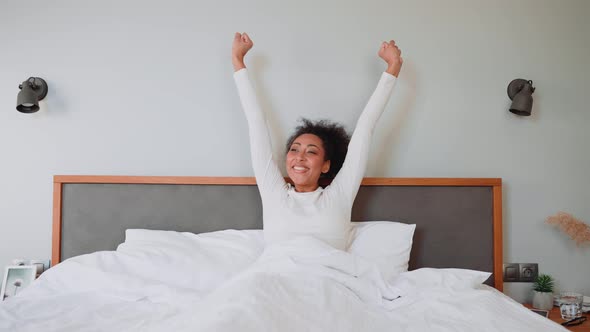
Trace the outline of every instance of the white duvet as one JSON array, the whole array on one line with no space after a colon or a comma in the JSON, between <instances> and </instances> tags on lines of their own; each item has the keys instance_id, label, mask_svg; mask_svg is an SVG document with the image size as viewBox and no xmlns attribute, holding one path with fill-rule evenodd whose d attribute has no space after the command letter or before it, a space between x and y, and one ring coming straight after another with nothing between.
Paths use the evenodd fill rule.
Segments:
<instances>
[{"instance_id":1,"label":"white duvet","mask_svg":"<svg viewBox=\"0 0 590 332\"><path fill-rule=\"evenodd\" d=\"M565 331L562 327L532 312L490 287L474 284L481 283L482 274L477 271L424 269L403 273L390 282L384 281L375 265L346 252L334 249L312 238L302 238L265 248L251 244L254 233L236 232L202 237L171 232L166 244L144 237L134 242L132 236L115 251L79 256L65 261L46 272L36 281L17 296L0 304L0 331L299 331Z\"/></svg>"}]
</instances>

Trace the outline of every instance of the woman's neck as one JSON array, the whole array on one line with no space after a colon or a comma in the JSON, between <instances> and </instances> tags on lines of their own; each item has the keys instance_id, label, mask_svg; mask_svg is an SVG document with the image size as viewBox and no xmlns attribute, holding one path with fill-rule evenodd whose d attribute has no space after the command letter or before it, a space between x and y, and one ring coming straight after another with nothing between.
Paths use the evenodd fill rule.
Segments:
<instances>
[{"instance_id":1,"label":"woman's neck","mask_svg":"<svg viewBox=\"0 0 590 332\"><path fill-rule=\"evenodd\" d=\"M304 193L305 192L313 192L317 190L319 186L319 184L315 184L315 185L304 186L294 185L295 191Z\"/></svg>"}]
</instances>

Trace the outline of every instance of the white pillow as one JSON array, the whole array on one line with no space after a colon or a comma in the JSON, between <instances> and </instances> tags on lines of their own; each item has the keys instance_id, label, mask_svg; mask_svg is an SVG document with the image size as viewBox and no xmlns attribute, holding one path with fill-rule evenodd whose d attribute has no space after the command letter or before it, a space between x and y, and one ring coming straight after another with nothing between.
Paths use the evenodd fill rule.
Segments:
<instances>
[{"instance_id":1,"label":"white pillow","mask_svg":"<svg viewBox=\"0 0 590 332\"><path fill-rule=\"evenodd\" d=\"M474 270L453 268L440 269L434 268L422 268L399 274L392 282L393 286L406 290L415 289L443 288L452 290L473 289L484 282L490 277L492 273Z\"/></svg>"},{"instance_id":2,"label":"white pillow","mask_svg":"<svg viewBox=\"0 0 590 332\"><path fill-rule=\"evenodd\" d=\"M353 254L369 260L375 263L378 267L386 281L389 281L400 273L408 270L408 266L413 240L413 236L416 225L396 222L384 221L374 221L370 222L353 222L349 245L347 251Z\"/></svg>"},{"instance_id":3,"label":"white pillow","mask_svg":"<svg viewBox=\"0 0 590 332\"><path fill-rule=\"evenodd\" d=\"M142 277L149 280L161 282L173 286L207 292L215 288L254 262L260 255L264 248L264 242L261 231L255 230L227 230L197 234L186 232L165 231L138 229L127 229L125 242L118 246L117 251L128 264L127 273Z\"/></svg>"}]
</instances>

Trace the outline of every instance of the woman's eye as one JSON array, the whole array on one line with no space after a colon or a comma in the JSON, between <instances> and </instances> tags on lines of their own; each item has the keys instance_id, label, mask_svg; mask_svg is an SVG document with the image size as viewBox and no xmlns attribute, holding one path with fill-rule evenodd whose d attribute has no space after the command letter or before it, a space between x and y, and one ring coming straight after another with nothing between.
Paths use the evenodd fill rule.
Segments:
<instances>
[{"instance_id":1,"label":"woman's eye","mask_svg":"<svg viewBox=\"0 0 590 332\"><path fill-rule=\"evenodd\" d=\"M317 152L313 151L308 151L308 153L315 154L317 154Z\"/></svg>"},{"instance_id":2,"label":"woman's eye","mask_svg":"<svg viewBox=\"0 0 590 332\"><path fill-rule=\"evenodd\" d=\"M297 152L297 149L293 148L291 148L290 151L293 152Z\"/></svg>"}]
</instances>

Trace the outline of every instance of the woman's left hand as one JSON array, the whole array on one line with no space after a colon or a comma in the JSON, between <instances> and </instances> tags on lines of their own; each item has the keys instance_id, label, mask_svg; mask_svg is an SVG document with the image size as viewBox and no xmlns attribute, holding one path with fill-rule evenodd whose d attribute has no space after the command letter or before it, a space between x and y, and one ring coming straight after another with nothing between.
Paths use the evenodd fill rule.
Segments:
<instances>
[{"instance_id":1,"label":"woman's left hand","mask_svg":"<svg viewBox=\"0 0 590 332\"><path fill-rule=\"evenodd\" d=\"M398 76L401 69L403 63L403 59L401 56L401 51L396 44L394 40L390 40L389 42L383 42L379 50L378 55L387 63L388 67L386 71L390 74L396 77Z\"/></svg>"}]
</instances>

